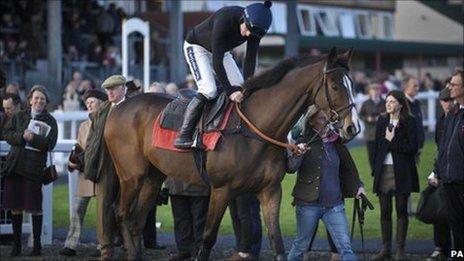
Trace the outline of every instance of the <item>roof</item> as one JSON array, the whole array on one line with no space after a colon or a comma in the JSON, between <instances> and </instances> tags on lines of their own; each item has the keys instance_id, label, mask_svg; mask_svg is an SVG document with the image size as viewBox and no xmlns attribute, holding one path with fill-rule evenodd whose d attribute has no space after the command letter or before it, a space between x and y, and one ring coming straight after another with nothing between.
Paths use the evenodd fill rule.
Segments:
<instances>
[{"instance_id":1,"label":"roof","mask_svg":"<svg viewBox=\"0 0 464 261\"><path fill-rule=\"evenodd\" d=\"M375 52L379 51L383 53L414 54L443 55L452 56L463 55L464 46L459 44L449 44L439 43L421 42L399 41L389 40L367 39L354 39L338 37L312 36L300 36L299 40L300 46L304 48L316 48L324 50L328 50L333 46L344 48L353 48L358 51L371 52Z\"/></svg>"}]
</instances>

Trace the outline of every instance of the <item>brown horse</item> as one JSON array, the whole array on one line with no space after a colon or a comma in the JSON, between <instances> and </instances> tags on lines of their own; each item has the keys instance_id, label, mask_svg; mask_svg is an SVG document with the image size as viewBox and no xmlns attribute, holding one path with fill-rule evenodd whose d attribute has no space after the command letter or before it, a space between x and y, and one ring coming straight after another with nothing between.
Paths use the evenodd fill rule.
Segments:
<instances>
[{"instance_id":1,"label":"brown horse","mask_svg":"<svg viewBox=\"0 0 464 261\"><path fill-rule=\"evenodd\" d=\"M199 183L203 182L195 166L192 153L180 153L156 148L151 145L153 126L153 122L163 109L172 99L167 97L154 94L143 94L130 99L115 108L107 121L104 136L115 166L120 183L120 194L117 213L121 231L129 259L140 258L141 254L140 236L143 229L149 208L154 204L158 192L166 176L192 183ZM348 74L351 50L338 56L334 47L329 55L314 57L296 58L285 60L269 71L249 80L244 84L245 98L241 105L242 111L255 126L264 133L280 141L285 141L288 132L310 105L315 104L330 113L332 122L340 129L341 135L349 139L355 136L359 130L355 124L356 120ZM211 183L211 195L202 245L196 257L200 260L207 260L211 249L216 241L218 229L230 198L244 192L255 192L260 201L272 248L277 254L277 259L285 259L285 252L279 224L279 216L281 197L281 181L284 177L286 160L284 149L257 139L246 137L240 134L223 135L215 150L207 153L206 167Z\"/></svg>"}]
</instances>

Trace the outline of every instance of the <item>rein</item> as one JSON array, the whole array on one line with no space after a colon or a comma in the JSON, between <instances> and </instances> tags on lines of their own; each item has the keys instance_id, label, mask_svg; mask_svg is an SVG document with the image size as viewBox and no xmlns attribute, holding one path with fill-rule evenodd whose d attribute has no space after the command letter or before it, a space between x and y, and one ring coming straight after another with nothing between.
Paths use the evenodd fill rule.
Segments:
<instances>
[{"instance_id":1,"label":"rein","mask_svg":"<svg viewBox=\"0 0 464 261\"><path fill-rule=\"evenodd\" d=\"M244 121L252 131L256 133L259 137L265 140L270 143L283 148L288 149L294 153L298 154L298 148L296 145L284 142L279 141L270 137L259 130L243 113L240 108L240 107L239 103L235 103L235 107L240 119Z\"/></svg>"}]
</instances>

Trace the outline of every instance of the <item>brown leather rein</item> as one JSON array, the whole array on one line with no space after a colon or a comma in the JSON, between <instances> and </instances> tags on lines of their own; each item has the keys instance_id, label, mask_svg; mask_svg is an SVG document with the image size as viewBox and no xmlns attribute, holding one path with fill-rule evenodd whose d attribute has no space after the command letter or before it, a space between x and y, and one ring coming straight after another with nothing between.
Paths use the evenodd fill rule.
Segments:
<instances>
[{"instance_id":1,"label":"brown leather rein","mask_svg":"<svg viewBox=\"0 0 464 261\"><path fill-rule=\"evenodd\" d=\"M282 142L272 138L260 131L243 113L240 108L239 103L235 103L235 107L238 114L241 120L243 120L251 130L255 133L261 138L265 140L270 143L282 148L289 149L293 153L297 154L299 150L297 146L293 144Z\"/></svg>"}]
</instances>

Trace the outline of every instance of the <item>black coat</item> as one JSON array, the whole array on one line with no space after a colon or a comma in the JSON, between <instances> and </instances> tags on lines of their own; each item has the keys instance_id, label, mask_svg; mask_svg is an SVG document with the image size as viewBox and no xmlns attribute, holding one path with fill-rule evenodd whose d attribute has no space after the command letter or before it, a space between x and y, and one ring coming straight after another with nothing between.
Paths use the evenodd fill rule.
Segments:
<instances>
[{"instance_id":1,"label":"black coat","mask_svg":"<svg viewBox=\"0 0 464 261\"><path fill-rule=\"evenodd\" d=\"M49 133L46 137L34 134L32 141L30 142L30 146L40 151L35 151L26 149L26 142L23 138L24 131L28 126L31 119L30 109L25 111L21 111L16 114L6 123L3 134L5 139L11 146L10 152L8 154L6 163L2 171L2 175L21 175L29 179L36 181L42 181L44 170L46 166L47 155L56 145L58 129L56 121L51 114L45 111L39 114L35 118L35 120L42 121L49 125L51 129Z\"/></svg>"},{"instance_id":2,"label":"black coat","mask_svg":"<svg viewBox=\"0 0 464 261\"><path fill-rule=\"evenodd\" d=\"M389 115L379 117L376 128L376 144L374 152L375 163L372 175L374 176L374 184L373 189L374 193L380 194L380 184L381 176L383 173L383 163L388 153L391 152L393 160L396 192L398 194L408 194L412 192L419 192L419 187L418 174L415 160L415 156L418 150L417 138L416 135L417 131L415 119L411 117L405 119L401 119L398 124L395 130L395 135L391 142L385 139L385 132L389 123Z\"/></svg>"}]
</instances>

